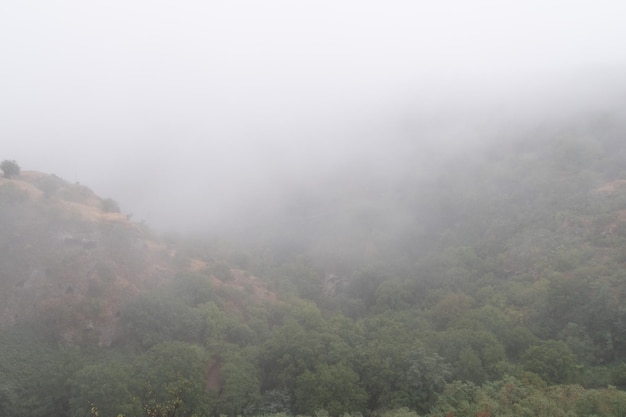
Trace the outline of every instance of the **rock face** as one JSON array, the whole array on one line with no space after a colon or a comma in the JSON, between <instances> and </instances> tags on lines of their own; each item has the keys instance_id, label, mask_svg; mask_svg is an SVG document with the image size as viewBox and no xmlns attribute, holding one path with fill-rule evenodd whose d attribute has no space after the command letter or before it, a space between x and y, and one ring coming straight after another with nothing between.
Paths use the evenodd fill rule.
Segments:
<instances>
[{"instance_id":1,"label":"rock face","mask_svg":"<svg viewBox=\"0 0 626 417\"><path fill-rule=\"evenodd\" d=\"M327 273L324 280L323 287L323 294L327 296L332 296L336 294L338 290L345 286L348 280L344 278L332 273Z\"/></svg>"},{"instance_id":2,"label":"rock face","mask_svg":"<svg viewBox=\"0 0 626 417\"><path fill-rule=\"evenodd\" d=\"M102 345L110 344L115 337L120 305L146 287L170 278L174 273L171 265L173 254L162 244L150 238L149 233L120 213L108 210L109 205L85 186L69 183L57 177L34 172L23 172L19 175L10 179L0 178L0 327L38 319L56 332L64 340L71 343L80 343L88 339Z\"/></svg>"}]
</instances>

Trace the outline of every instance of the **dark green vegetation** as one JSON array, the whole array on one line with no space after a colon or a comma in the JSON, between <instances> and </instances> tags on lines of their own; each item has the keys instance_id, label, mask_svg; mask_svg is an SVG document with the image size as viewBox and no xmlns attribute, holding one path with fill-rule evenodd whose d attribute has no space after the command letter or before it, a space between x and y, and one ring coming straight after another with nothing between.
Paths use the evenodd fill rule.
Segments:
<instances>
[{"instance_id":1,"label":"dark green vegetation","mask_svg":"<svg viewBox=\"0 0 626 417\"><path fill-rule=\"evenodd\" d=\"M3 172L3 176L6 178L10 178L13 176L19 175L20 173L20 166L13 160L5 160L0 163L0 168Z\"/></svg>"},{"instance_id":2,"label":"dark green vegetation","mask_svg":"<svg viewBox=\"0 0 626 417\"><path fill-rule=\"evenodd\" d=\"M118 335L111 346L103 347L84 338L80 345L66 344L36 321L5 328L0 336L0 416L87 416L97 411L101 417L117 416L316 415L455 416L626 416L626 193L626 125L605 116L583 126L490 145L472 157L460 157L426 174L417 166L397 178L348 179L322 191L305 189L287 205L281 219L251 232L244 243L169 240L177 248L179 272L173 279L126 302L120 310ZM18 193L7 184L0 188L0 206L7 214ZM200 258L205 266L192 272L187 266ZM255 275L269 291L262 297ZM17 249L6 241L2 251ZM93 303L106 295L96 293Z\"/></svg>"}]
</instances>

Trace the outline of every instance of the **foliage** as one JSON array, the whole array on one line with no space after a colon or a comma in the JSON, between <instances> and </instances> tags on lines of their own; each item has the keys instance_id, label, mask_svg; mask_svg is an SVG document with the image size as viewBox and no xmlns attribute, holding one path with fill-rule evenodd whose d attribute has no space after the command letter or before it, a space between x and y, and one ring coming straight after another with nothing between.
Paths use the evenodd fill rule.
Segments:
<instances>
[{"instance_id":1,"label":"foliage","mask_svg":"<svg viewBox=\"0 0 626 417\"><path fill-rule=\"evenodd\" d=\"M481 158L460 158L433 177L416 171L398 183L368 186L365 179L321 193L318 199L304 195L287 209L289 220L258 236L247 236L251 243L166 242L180 247L171 282L124 300L119 319L121 334L110 347L59 345L60 336L46 338L55 328L34 332L18 327L0 330L0 416L84 416L97 410L98 415L257 416L263 415L372 416L404 417L431 416L619 416L626 410L626 285L623 270L626 259L626 191L623 186L626 146L621 139L576 133L495 145ZM9 282L8 291L21 291L37 268L48 268L55 288L64 278L52 268L70 258L48 261L31 242L49 239L72 222L33 238L17 226L45 223L44 214L30 207L29 197L14 180L0 186L0 281L25 278ZM137 264L142 251L134 250L134 238L112 225L101 225L99 252L128 266ZM352 198L363 203L348 216L305 221L296 217L324 209L327 199L349 208ZM267 299L259 300L233 272L240 261L269 289ZM90 252L92 269L105 281L116 281L107 261ZM206 265L193 273L190 266Z\"/></svg>"},{"instance_id":2,"label":"foliage","mask_svg":"<svg viewBox=\"0 0 626 417\"><path fill-rule=\"evenodd\" d=\"M110 198L104 198L106 199L101 200L101 207L104 212L109 213L118 213L120 212L120 208L117 202L114 200Z\"/></svg>"},{"instance_id":3,"label":"foliage","mask_svg":"<svg viewBox=\"0 0 626 417\"><path fill-rule=\"evenodd\" d=\"M157 415L163 414L162 409L169 410L176 409L176 415L180 417L191 416L195 414L207 413L210 409L211 397L206 394L204 379L206 361L203 351L198 347L181 342L167 342L156 345L147 352L139 357L133 367L133 372L139 377L140 383L135 387L143 387L140 391L139 395L143 402L143 406L145 410Z\"/></svg>"},{"instance_id":4,"label":"foliage","mask_svg":"<svg viewBox=\"0 0 626 417\"><path fill-rule=\"evenodd\" d=\"M20 166L18 165L16 161L12 160L5 160L0 163L0 168L3 172L3 176L8 179L9 179L20 174L21 170Z\"/></svg>"},{"instance_id":5,"label":"foliage","mask_svg":"<svg viewBox=\"0 0 626 417\"><path fill-rule=\"evenodd\" d=\"M65 383L76 370L80 369L83 358L76 349L57 346L49 340L45 339L39 329L24 327L18 327L8 330L3 330L0 339L0 409L9 411L5 415L17 417L59 417L66 416L69 410L68 397L65 388Z\"/></svg>"},{"instance_id":6,"label":"foliage","mask_svg":"<svg viewBox=\"0 0 626 417\"><path fill-rule=\"evenodd\" d=\"M332 366L321 364L311 371L307 370L297 377L294 395L296 405L295 410L298 414L312 415L318 410L326 410L331 417L341 416L345 413L365 410L367 395L364 389L360 386L358 374L342 363Z\"/></svg>"},{"instance_id":7,"label":"foliage","mask_svg":"<svg viewBox=\"0 0 626 417\"><path fill-rule=\"evenodd\" d=\"M507 378L501 381L492 382L479 386L472 383L458 381L447 385L437 404L427 416L432 417L453 416L457 417L496 416L514 417L519 416L544 416L548 417L593 416L615 417L622 416L626 406L626 393L617 390L613 387L594 390L585 390L581 387L576 385L564 385L551 387L547 389L515 378Z\"/></svg>"},{"instance_id":8,"label":"foliage","mask_svg":"<svg viewBox=\"0 0 626 417\"><path fill-rule=\"evenodd\" d=\"M407 380L409 391L409 395L411 408L421 412L428 411L437 398L437 396L443 389L447 380L450 376L450 366L436 353L429 353L423 344L417 343L409 355L409 367L407 371Z\"/></svg>"},{"instance_id":9,"label":"foliage","mask_svg":"<svg viewBox=\"0 0 626 417\"><path fill-rule=\"evenodd\" d=\"M529 347L526 352L522 355L521 361L526 369L539 375L542 379L550 384L567 383L577 382L579 377L580 367L575 358L565 343L551 340Z\"/></svg>"},{"instance_id":10,"label":"foliage","mask_svg":"<svg viewBox=\"0 0 626 417\"><path fill-rule=\"evenodd\" d=\"M163 342L177 340L195 341L202 332L202 320L200 315L196 315L184 306L172 300L165 301L157 299L143 298L129 306L123 313L125 320L128 337L127 341L134 339L144 348L149 348Z\"/></svg>"},{"instance_id":11,"label":"foliage","mask_svg":"<svg viewBox=\"0 0 626 417\"><path fill-rule=\"evenodd\" d=\"M70 393L69 405L73 416L80 417L87 415L91 407L96 406L101 416L114 416L118 414L129 415L139 415L142 410L140 399L134 395L132 391L137 383L129 367L124 364L105 362L86 366L74 374L68 384Z\"/></svg>"},{"instance_id":12,"label":"foliage","mask_svg":"<svg viewBox=\"0 0 626 417\"><path fill-rule=\"evenodd\" d=\"M259 390L259 382L257 374L257 370L252 361L243 354L239 352L235 354L230 354L221 368L222 383L215 409L217 413L233 417L244 414L250 411L260 399Z\"/></svg>"}]
</instances>

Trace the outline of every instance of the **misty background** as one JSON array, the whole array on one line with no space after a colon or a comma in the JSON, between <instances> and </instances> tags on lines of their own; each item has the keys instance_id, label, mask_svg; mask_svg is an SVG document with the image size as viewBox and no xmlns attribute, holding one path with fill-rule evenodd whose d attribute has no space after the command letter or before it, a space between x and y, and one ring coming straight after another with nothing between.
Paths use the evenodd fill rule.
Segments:
<instances>
[{"instance_id":1,"label":"misty background","mask_svg":"<svg viewBox=\"0 0 626 417\"><path fill-rule=\"evenodd\" d=\"M441 161L479 149L484 144L575 118L580 114L609 112L625 103L624 69L626 65L624 15L626 6L620 1L552 1L500 2L483 0L471 2L343 2L235 1L231 2L115 1L4 2L0 7L0 134L2 159L15 159L24 170L38 170L89 186L101 196L114 198L124 211L160 230L218 230L279 209L286 194L329 186L352 176L370 176L374 182L419 169L427 171Z\"/></svg>"}]
</instances>

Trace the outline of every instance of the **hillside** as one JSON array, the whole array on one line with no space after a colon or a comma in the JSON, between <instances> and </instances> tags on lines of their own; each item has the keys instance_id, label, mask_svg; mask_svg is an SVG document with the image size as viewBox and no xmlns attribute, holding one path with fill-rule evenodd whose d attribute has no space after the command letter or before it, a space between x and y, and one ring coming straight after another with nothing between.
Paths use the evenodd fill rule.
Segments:
<instances>
[{"instance_id":1,"label":"hillside","mask_svg":"<svg viewBox=\"0 0 626 417\"><path fill-rule=\"evenodd\" d=\"M620 118L603 116L490 143L470 153L457 154L437 165L396 167L393 175L368 169L320 179L285 195L277 211L231 236L157 237L116 211L114 202L97 197L85 187L29 171L0 183L0 208L2 212L2 313L0 377L0 411L13 416L56 416L113 415L184 416L432 416L620 416L626 408L626 146L626 126Z\"/></svg>"},{"instance_id":2,"label":"hillside","mask_svg":"<svg viewBox=\"0 0 626 417\"><path fill-rule=\"evenodd\" d=\"M100 198L84 185L70 183L58 177L31 171L26 171L10 179L0 178L0 326L6 327L22 323L42 322L61 339L69 343L79 344L95 339L100 346L108 346L120 335L119 320L124 306L147 291L169 283L182 273L204 273L207 280L217 286L243 286L245 280L250 285L257 285L254 277L240 278L225 284L209 273L210 265L205 261L182 255L173 244L168 244L154 236L144 225L135 223L121 213L113 200ZM240 272L233 270L234 276L242 276Z\"/></svg>"}]
</instances>

